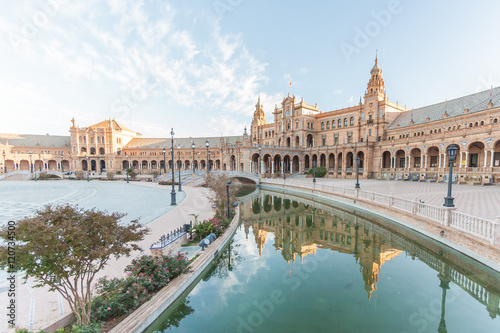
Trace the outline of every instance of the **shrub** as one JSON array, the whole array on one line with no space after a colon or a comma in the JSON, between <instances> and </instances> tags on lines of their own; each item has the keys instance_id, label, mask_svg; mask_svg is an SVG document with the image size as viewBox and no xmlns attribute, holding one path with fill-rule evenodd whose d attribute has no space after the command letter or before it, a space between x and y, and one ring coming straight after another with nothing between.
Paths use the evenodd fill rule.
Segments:
<instances>
[{"instance_id":1,"label":"shrub","mask_svg":"<svg viewBox=\"0 0 500 333\"><path fill-rule=\"evenodd\" d=\"M313 174L313 170L315 169L315 175L317 178L324 177L322 176L326 175L327 171L325 167L315 167L317 168L313 168L308 171L308 174Z\"/></svg>"},{"instance_id":2,"label":"shrub","mask_svg":"<svg viewBox=\"0 0 500 333\"><path fill-rule=\"evenodd\" d=\"M139 174L134 170L132 169L129 173L130 178L134 180L137 176Z\"/></svg>"},{"instance_id":3,"label":"shrub","mask_svg":"<svg viewBox=\"0 0 500 333\"><path fill-rule=\"evenodd\" d=\"M120 170L116 172L117 175L121 175L122 173Z\"/></svg>"},{"instance_id":4,"label":"shrub","mask_svg":"<svg viewBox=\"0 0 500 333\"><path fill-rule=\"evenodd\" d=\"M37 179L40 180L44 180L59 179L59 177L55 175L51 174L46 173L48 172L43 171L37 174Z\"/></svg>"},{"instance_id":5,"label":"shrub","mask_svg":"<svg viewBox=\"0 0 500 333\"><path fill-rule=\"evenodd\" d=\"M159 172L157 171L153 171L151 174L153 179L155 179L159 176Z\"/></svg>"},{"instance_id":6,"label":"shrub","mask_svg":"<svg viewBox=\"0 0 500 333\"><path fill-rule=\"evenodd\" d=\"M134 259L130 265L125 268L127 278L121 278L107 279L106 277L99 279L96 285L96 289L98 296L94 298L92 308L93 321L103 321L114 317L118 317L133 311L149 298L150 293L165 287L168 283L176 277L188 271L189 260L180 252L172 256L162 256L154 257L147 255Z\"/></svg>"},{"instance_id":7,"label":"shrub","mask_svg":"<svg viewBox=\"0 0 500 333\"><path fill-rule=\"evenodd\" d=\"M77 171L79 172L75 172L75 179L78 180L82 180L83 178L83 171Z\"/></svg>"},{"instance_id":8,"label":"shrub","mask_svg":"<svg viewBox=\"0 0 500 333\"><path fill-rule=\"evenodd\" d=\"M113 180L115 175L115 173L110 171L109 170L106 174L107 179L109 180Z\"/></svg>"},{"instance_id":9,"label":"shrub","mask_svg":"<svg viewBox=\"0 0 500 333\"><path fill-rule=\"evenodd\" d=\"M222 210L217 210L214 217L199 224L193 227L194 238L200 241L207 236L212 233L213 233L218 237L223 234L225 230L229 225L234 214L230 211L231 215L228 219L226 216L226 212Z\"/></svg>"}]
</instances>

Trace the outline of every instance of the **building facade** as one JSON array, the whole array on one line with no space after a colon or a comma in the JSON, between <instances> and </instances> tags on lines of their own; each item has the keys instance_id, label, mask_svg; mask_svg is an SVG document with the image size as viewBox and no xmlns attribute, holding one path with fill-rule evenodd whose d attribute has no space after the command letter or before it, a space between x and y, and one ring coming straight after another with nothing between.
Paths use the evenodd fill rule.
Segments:
<instances>
[{"instance_id":1,"label":"building facade","mask_svg":"<svg viewBox=\"0 0 500 333\"><path fill-rule=\"evenodd\" d=\"M183 170L203 169L241 171L259 173L268 177L283 177L284 173L305 173L315 166L322 166L328 170L327 177L354 178L356 174L356 158L359 157L359 174L363 178L446 181L449 168L447 148L452 144L458 145L457 159L454 163L453 180L471 183L500 183L500 87L411 110L388 100L381 69L376 58L363 97L356 106L329 111L324 111L291 95L286 96L272 111L272 122L267 122L265 112L259 98L256 105L249 133L245 130L242 136L194 138L174 138L174 159L170 150L172 138L146 138L111 119L86 127L79 127L73 118L69 137L57 136L0 134L1 171L65 170L103 172L109 170L116 172L132 167L142 173L172 169L172 163Z\"/></svg>"}]
</instances>

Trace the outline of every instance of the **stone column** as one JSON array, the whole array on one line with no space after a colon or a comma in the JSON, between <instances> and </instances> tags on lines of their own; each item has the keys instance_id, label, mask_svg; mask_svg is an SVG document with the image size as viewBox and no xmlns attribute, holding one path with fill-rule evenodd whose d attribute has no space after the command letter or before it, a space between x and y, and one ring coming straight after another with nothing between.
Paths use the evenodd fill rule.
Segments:
<instances>
[{"instance_id":1,"label":"stone column","mask_svg":"<svg viewBox=\"0 0 500 333\"><path fill-rule=\"evenodd\" d=\"M302 173L301 161L299 161L299 173Z\"/></svg>"},{"instance_id":2,"label":"stone column","mask_svg":"<svg viewBox=\"0 0 500 333\"><path fill-rule=\"evenodd\" d=\"M411 167L411 156L412 155L408 156L408 164L407 168L410 169Z\"/></svg>"},{"instance_id":3,"label":"stone column","mask_svg":"<svg viewBox=\"0 0 500 333\"><path fill-rule=\"evenodd\" d=\"M459 167L460 168L462 168L463 154L463 153L464 152L460 151Z\"/></svg>"},{"instance_id":4,"label":"stone column","mask_svg":"<svg viewBox=\"0 0 500 333\"><path fill-rule=\"evenodd\" d=\"M282 159L281 164L281 173L284 174L284 166L283 168L284 164L284 162Z\"/></svg>"},{"instance_id":5,"label":"stone column","mask_svg":"<svg viewBox=\"0 0 500 333\"><path fill-rule=\"evenodd\" d=\"M467 168L468 157L469 153L467 150L465 153L465 158L466 166Z\"/></svg>"},{"instance_id":6,"label":"stone column","mask_svg":"<svg viewBox=\"0 0 500 333\"><path fill-rule=\"evenodd\" d=\"M484 159L483 168L486 168L487 162L488 151L486 150L484 150Z\"/></svg>"},{"instance_id":7,"label":"stone column","mask_svg":"<svg viewBox=\"0 0 500 333\"><path fill-rule=\"evenodd\" d=\"M426 154L424 155L425 159L425 168L428 168L428 155Z\"/></svg>"},{"instance_id":8,"label":"stone column","mask_svg":"<svg viewBox=\"0 0 500 333\"><path fill-rule=\"evenodd\" d=\"M441 159L442 153L439 153L438 155L439 161L438 168L441 168Z\"/></svg>"},{"instance_id":9,"label":"stone column","mask_svg":"<svg viewBox=\"0 0 500 333\"><path fill-rule=\"evenodd\" d=\"M490 165L491 169L494 165L493 166L494 162L494 150L489 151L491 152Z\"/></svg>"},{"instance_id":10,"label":"stone column","mask_svg":"<svg viewBox=\"0 0 500 333\"><path fill-rule=\"evenodd\" d=\"M380 169L384 168L383 167L383 157L381 157L380 160Z\"/></svg>"},{"instance_id":11,"label":"stone column","mask_svg":"<svg viewBox=\"0 0 500 333\"><path fill-rule=\"evenodd\" d=\"M500 216L496 216L496 220L492 222L492 233L490 241L491 244L500 244Z\"/></svg>"},{"instance_id":12,"label":"stone column","mask_svg":"<svg viewBox=\"0 0 500 333\"><path fill-rule=\"evenodd\" d=\"M271 163L271 174L274 174L274 160L272 160Z\"/></svg>"},{"instance_id":13,"label":"stone column","mask_svg":"<svg viewBox=\"0 0 500 333\"><path fill-rule=\"evenodd\" d=\"M292 174L292 169L293 171L292 164L293 164L291 160L289 163L290 167L289 166L290 174Z\"/></svg>"}]
</instances>

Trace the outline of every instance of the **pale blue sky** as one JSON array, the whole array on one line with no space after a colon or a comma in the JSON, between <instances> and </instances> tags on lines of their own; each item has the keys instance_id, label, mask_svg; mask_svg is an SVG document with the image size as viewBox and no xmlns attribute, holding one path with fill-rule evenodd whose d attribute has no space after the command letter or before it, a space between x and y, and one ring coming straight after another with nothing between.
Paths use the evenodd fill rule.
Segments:
<instances>
[{"instance_id":1,"label":"pale blue sky","mask_svg":"<svg viewBox=\"0 0 500 333\"><path fill-rule=\"evenodd\" d=\"M334 1L192 0L188 1L138 0L19 0L0 2L0 132L67 135L72 116L82 128L110 117L148 137L166 137L172 126L178 136L241 135L245 124L248 128L260 92L268 121L272 121L272 110L290 90L298 97L327 111L356 104L364 93L377 48L389 99L411 108L431 104L500 85L499 45L498 41L500 2L496 1Z\"/></svg>"}]
</instances>

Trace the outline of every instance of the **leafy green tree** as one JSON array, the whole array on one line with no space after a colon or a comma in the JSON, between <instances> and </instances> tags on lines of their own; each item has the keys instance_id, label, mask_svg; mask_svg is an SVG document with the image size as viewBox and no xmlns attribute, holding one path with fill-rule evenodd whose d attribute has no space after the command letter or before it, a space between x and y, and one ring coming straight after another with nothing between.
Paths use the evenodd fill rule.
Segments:
<instances>
[{"instance_id":1,"label":"leafy green tree","mask_svg":"<svg viewBox=\"0 0 500 333\"><path fill-rule=\"evenodd\" d=\"M57 290L68 302L77 320L77 324L89 325L92 301L91 296L91 285L96 274L104 267L111 257L129 256L132 250L141 250L135 242L141 241L150 230L141 226L136 219L125 225L120 225L119 221L125 214L115 212L111 214L95 210L86 210L68 205L54 206L47 205L43 209L36 212L34 216L18 221L15 226L15 236L7 226L3 227L0 231L0 237L7 242L0 249L3 254L0 258L0 268L7 268L11 271L16 270L21 270L25 272L25 279L32 277L36 280L36 287L49 286L51 291ZM15 240L15 250L16 260L14 269L9 265L7 253L8 249L5 245L10 245Z\"/></svg>"}]
</instances>

